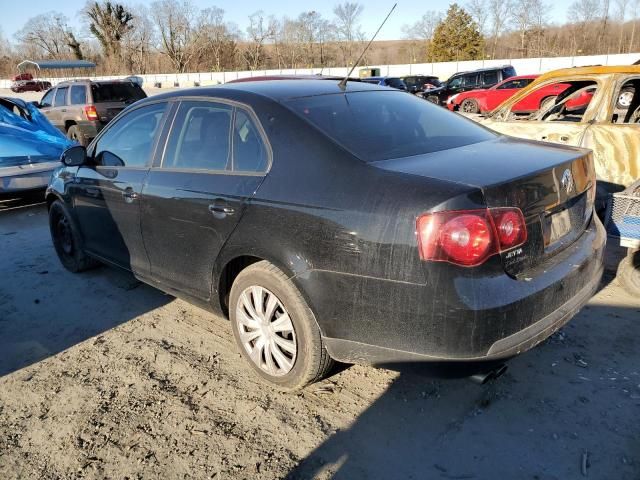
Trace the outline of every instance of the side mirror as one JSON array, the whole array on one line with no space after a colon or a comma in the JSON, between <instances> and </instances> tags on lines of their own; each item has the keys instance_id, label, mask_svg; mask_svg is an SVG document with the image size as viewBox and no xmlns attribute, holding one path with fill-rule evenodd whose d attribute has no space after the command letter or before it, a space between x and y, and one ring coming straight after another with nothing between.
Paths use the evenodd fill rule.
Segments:
<instances>
[{"instance_id":1,"label":"side mirror","mask_svg":"<svg viewBox=\"0 0 640 480\"><path fill-rule=\"evenodd\" d=\"M42 107L40 103L38 102L40 101L30 101L32 102L28 102L30 103L35 107L39 109Z\"/></svg>"},{"instance_id":2,"label":"side mirror","mask_svg":"<svg viewBox=\"0 0 640 480\"><path fill-rule=\"evenodd\" d=\"M69 166L80 166L86 163L87 155L85 147L80 145L76 145L69 148L64 151L61 156L61 161L64 165Z\"/></svg>"}]
</instances>

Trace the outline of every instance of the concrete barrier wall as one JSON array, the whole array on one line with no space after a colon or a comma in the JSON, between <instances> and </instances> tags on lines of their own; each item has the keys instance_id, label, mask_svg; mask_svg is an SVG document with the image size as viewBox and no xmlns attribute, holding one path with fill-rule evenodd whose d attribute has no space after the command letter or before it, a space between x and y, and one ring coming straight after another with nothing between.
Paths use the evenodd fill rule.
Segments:
<instances>
[{"instance_id":1,"label":"concrete barrier wall","mask_svg":"<svg viewBox=\"0 0 640 480\"><path fill-rule=\"evenodd\" d=\"M432 74L444 79L457 72L508 64L513 65L519 75L535 74L557 69L579 66L596 65L629 65L640 59L640 53L627 54L566 57L487 60L415 64L393 65L373 65L369 67L379 68L382 76L400 76L412 74ZM224 83L235 79L256 76L270 75L323 74L329 75L344 76L349 70L345 67L330 68L265 70L224 72L208 72L177 74L162 74L138 75L144 79L144 87L152 87L159 83L162 88L183 87L191 87L197 84L203 86ZM102 76L92 78L98 80L103 80L125 78L125 76ZM67 80L72 77L54 79L43 77L54 85L62 80ZM11 80L0 80L0 88L9 88Z\"/></svg>"}]
</instances>

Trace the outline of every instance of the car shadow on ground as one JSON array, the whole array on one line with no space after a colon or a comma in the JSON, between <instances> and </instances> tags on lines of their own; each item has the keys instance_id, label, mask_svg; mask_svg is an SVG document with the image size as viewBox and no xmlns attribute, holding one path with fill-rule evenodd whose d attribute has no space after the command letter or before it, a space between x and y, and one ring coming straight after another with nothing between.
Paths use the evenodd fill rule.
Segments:
<instances>
[{"instance_id":1,"label":"car shadow on ground","mask_svg":"<svg viewBox=\"0 0 640 480\"><path fill-rule=\"evenodd\" d=\"M638 479L640 474L640 365L640 350L636 346L640 330L640 306L589 305L569 324L539 347L509 362L509 371L497 380L481 387L466 379L434 380L434 368L426 366L399 367L400 373L386 391L346 429L334 433L288 474L287 480L332 478L339 479L492 479L496 478L539 479L609 478Z\"/></svg>"},{"instance_id":2,"label":"car shadow on ground","mask_svg":"<svg viewBox=\"0 0 640 480\"><path fill-rule=\"evenodd\" d=\"M42 205L23 208L0 212L0 244L4 253L0 256L0 377L54 355L87 339L122 324L172 301L172 297L139 282L131 274L119 269L102 267L76 275L64 270L56 255L50 239L46 208ZM64 288L47 288L50 281L63 284Z\"/></svg>"}]
</instances>

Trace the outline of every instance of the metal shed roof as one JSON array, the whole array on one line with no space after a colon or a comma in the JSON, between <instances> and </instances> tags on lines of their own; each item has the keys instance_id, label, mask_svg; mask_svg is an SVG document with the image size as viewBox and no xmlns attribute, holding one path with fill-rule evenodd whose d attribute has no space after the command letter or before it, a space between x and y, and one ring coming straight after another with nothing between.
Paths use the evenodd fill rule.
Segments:
<instances>
[{"instance_id":1,"label":"metal shed roof","mask_svg":"<svg viewBox=\"0 0 640 480\"><path fill-rule=\"evenodd\" d=\"M95 68L97 64L84 60L38 60L36 61L26 60L18 64L18 68L24 67L29 65L34 66L42 70L45 69L63 69L86 68Z\"/></svg>"}]
</instances>

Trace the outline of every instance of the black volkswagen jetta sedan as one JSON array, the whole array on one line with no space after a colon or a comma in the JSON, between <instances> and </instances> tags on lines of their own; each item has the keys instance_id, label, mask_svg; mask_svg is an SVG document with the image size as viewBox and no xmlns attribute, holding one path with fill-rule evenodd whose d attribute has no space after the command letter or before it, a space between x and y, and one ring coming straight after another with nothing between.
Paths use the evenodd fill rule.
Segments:
<instances>
[{"instance_id":1,"label":"black volkswagen jetta sedan","mask_svg":"<svg viewBox=\"0 0 640 480\"><path fill-rule=\"evenodd\" d=\"M595 292L603 269L604 230L592 211L596 184L590 151L520 140L503 136L404 92L352 81L343 89L333 80L284 80L240 83L226 86L173 92L141 100L120 114L87 148L73 147L62 156L64 165L54 173L47 192L52 241L63 265L74 273L103 262L130 270L141 280L171 294L229 316L241 354L262 377L286 389L299 388L322 377L334 361L377 364L412 361L481 361L510 357L533 347L566 323Z\"/></svg>"}]
</instances>

